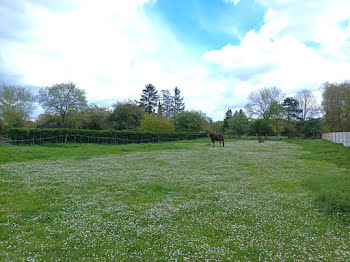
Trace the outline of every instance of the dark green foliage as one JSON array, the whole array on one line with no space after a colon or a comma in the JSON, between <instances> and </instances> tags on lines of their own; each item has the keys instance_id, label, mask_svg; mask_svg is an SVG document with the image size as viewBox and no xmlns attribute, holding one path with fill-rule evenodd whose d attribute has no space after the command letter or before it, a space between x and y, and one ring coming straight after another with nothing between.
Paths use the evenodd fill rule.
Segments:
<instances>
[{"instance_id":1,"label":"dark green foliage","mask_svg":"<svg viewBox=\"0 0 350 262\"><path fill-rule=\"evenodd\" d=\"M37 117L36 121L39 126L44 126L52 128L56 127L60 127L61 125L61 119L59 115L55 115L47 114L43 113L45 114L41 114Z\"/></svg>"},{"instance_id":2,"label":"dark green foliage","mask_svg":"<svg viewBox=\"0 0 350 262\"><path fill-rule=\"evenodd\" d=\"M128 102L124 103L118 103L115 107L115 109L108 119L114 129L121 130L134 130L139 129L142 118L142 114L143 115L142 111L139 107L132 103Z\"/></svg>"},{"instance_id":3,"label":"dark green foliage","mask_svg":"<svg viewBox=\"0 0 350 262\"><path fill-rule=\"evenodd\" d=\"M187 140L205 137L206 135L202 133L192 132L151 132L129 131L101 130L75 129L47 129L25 128L10 128L12 129L3 130L0 132L12 140L24 140L22 141L13 142L13 144L41 144L47 142L60 143L65 142L88 143L111 144L123 144L149 142L167 141L178 140Z\"/></svg>"},{"instance_id":4,"label":"dark green foliage","mask_svg":"<svg viewBox=\"0 0 350 262\"><path fill-rule=\"evenodd\" d=\"M304 122L303 123L301 130L301 132L304 136L305 137L319 137L322 135L321 128L321 119L319 118L315 119L311 119Z\"/></svg>"},{"instance_id":5,"label":"dark green foliage","mask_svg":"<svg viewBox=\"0 0 350 262\"><path fill-rule=\"evenodd\" d=\"M93 104L92 104L83 112L82 116L83 114L84 120L83 118L82 128L87 129L99 130L108 129L109 127L107 120L111 113L109 109L105 107L103 107Z\"/></svg>"},{"instance_id":6,"label":"dark green foliage","mask_svg":"<svg viewBox=\"0 0 350 262\"><path fill-rule=\"evenodd\" d=\"M269 121L266 119L257 119L255 120L251 120L250 125L250 134L255 135L261 136L272 135L273 133L273 132L270 125L269 126Z\"/></svg>"},{"instance_id":7,"label":"dark green foliage","mask_svg":"<svg viewBox=\"0 0 350 262\"><path fill-rule=\"evenodd\" d=\"M194 112L185 111L178 114L174 116L174 120L175 128L176 131L185 132L200 132L202 129L203 120L201 114Z\"/></svg>"},{"instance_id":8,"label":"dark green foliage","mask_svg":"<svg viewBox=\"0 0 350 262\"><path fill-rule=\"evenodd\" d=\"M230 132L231 133L232 133L237 137L239 137L247 133L249 129L249 122L247 117L243 111L244 110L239 110L241 111L235 111L235 112L228 120L228 124Z\"/></svg>"},{"instance_id":9,"label":"dark green foliage","mask_svg":"<svg viewBox=\"0 0 350 262\"><path fill-rule=\"evenodd\" d=\"M173 115L175 115L184 111L185 107L183 100L180 95L180 89L177 87L175 87L174 90L173 103L173 107L172 111Z\"/></svg>"},{"instance_id":10,"label":"dark green foliage","mask_svg":"<svg viewBox=\"0 0 350 262\"><path fill-rule=\"evenodd\" d=\"M288 97L286 98L285 98L282 104L283 108L285 109L286 119L289 121L295 120L299 120L301 116L302 111L299 106L299 102L295 99L292 97Z\"/></svg>"},{"instance_id":11,"label":"dark green foliage","mask_svg":"<svg viewBox=\"0 0 350 262\"><path fill-rule=\"evenodd\" d=\"M225 117L223 123L223 129L225 132L228 128L229 127L228 123L228 119L232 117L232 110L230 109L228 109L225 115Z\"/></svg>"},{"instance_id":12,"label":"dark green foliage","mask_svg":"<svg viewBox=\"0 0 350 262\"><path fill-rule=\"evenodd\" d=\"M143 90L142 92L140 101L138 103L144 112L151 114L151 113L155 113L155 110L157 107L159 96L158 98L158 93L155 86L151 84L147 84Z\"/></svg>"},{"instance_id":13,"label":"dark green foliage","mask_svg":"<svg viewBox=\"0 0 350 262\"><path fill-rule=\"evenodd\" d=\"M302 110L300 109L298 101L292 97L289 97L285 98L282 104L285 110L285 116L287 120L287 130L284 132L288 133L288 137L290 137L292 136L292 132L294 131L291 124L292 121L299 120L301 117Z\"/></svg>"}]
</instances>

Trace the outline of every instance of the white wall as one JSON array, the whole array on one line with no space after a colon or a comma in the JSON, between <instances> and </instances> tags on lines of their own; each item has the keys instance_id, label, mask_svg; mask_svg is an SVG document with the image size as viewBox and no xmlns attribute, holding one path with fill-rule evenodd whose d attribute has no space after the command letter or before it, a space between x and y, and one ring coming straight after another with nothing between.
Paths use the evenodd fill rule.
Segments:
<instances>
[{"instance_id":1,"label":"white wall","mask_svg":"<svg viewBox=\"0 0 350 262\"><path fill-rule=\"evenodd\" d=\"M326 133L322 134L322 139L326 139L326 140L337 143L341 143L345 146L350 146L350 132L333 132L331 133Z\"/></svg>"}]
</instances>

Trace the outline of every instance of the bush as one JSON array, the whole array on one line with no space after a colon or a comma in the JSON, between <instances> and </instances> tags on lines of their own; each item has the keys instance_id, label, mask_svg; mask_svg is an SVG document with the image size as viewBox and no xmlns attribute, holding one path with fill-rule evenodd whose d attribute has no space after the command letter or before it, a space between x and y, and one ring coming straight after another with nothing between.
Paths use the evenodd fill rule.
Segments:
<instances>
[{"instance_id":1,"label":"bush","mask_svg":"<svg viewBox=\"0 0 350 262\"><path fill-rule=\"evenodd\" d=\"M111 124L114 129L120 130L131 129L135 130L139 128L143 115L143 113L140 107L139 107L135 104L129 101L126 102L115 104L115 108L113 112L108 118L108 120Z\"/></svg>"},{"instance_id":2,"label":"bush","mask_svg":"<svg viewBox=\"0 0 350 262\"><path fill-rule=\"evenodd\" d=\"M175 129L176 131L187 132L199 132L202 130L202 126L203 122L202 121L202 117L199 113L195 112L191 112L185 111L187 112L182 112L176 115L175 115L174 119L175 125Z\"/></svg>"},{"instance_id":3,"label":"bush","mask_svg":"<svg viewBox=\"0 0 350 262\"><path fill-rule=\"evenodd\" d=\"M165 118L161 117L151 114L145 114L143 120L142 118L140 130L142 131L159 132L172 132L175 130L174 125L174 124Z\"/></svg>"}]
</instances>

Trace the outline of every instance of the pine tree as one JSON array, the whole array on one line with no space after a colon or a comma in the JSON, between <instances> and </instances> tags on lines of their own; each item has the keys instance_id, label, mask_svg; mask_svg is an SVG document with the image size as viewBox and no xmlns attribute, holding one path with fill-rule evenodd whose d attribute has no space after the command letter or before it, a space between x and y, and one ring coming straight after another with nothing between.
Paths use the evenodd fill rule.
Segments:
<instances>
[{"instance_id":1,"label":"pine tree","mask_svg":"<svg viewBox=\"0 0 350 262\"><path fill-rule=\"evenodd\" d=\"M223 127L224 132L228 129L229 125L228 126L228 121L232 116L232 110L230 109L228 109L225 115Z\"/></svg>"},{"instance_id":2,"label":"pine tree","mask_svg":"<svg viewBox=\"0 0 350 262\"><path fill-rule=\"evenodd\" d=\"M185 107L183 100L184 99L180 97L180 89L177 87L174 88L173 105L173 115L175 115L179 113L184 111Z\"/></svg>"},{"instance_id":3,"label":"pine tree","mask_svg":"<svg viewBox=\"0 0 350 262\"><path fill-rule=\"evenodd\" d=\"M165 89L163 90L161 90L161 101L163 112L163 116L167 118L171 118L173 115L173 98L171 95L169 90Z\"/></svg>"},{"instance_id":4,"label":"pine tree","mask_svg":"<svg viewBox=\"0 0 350 262\"><path fill-rule=\"evenodd\" d=\"M290 122L293 120L297 120L301 118L301 115L302 111L299 106L299 102L295 99L292 97L288 97L286 98L285 98L282 104L282 105L285 109L288 127L288 136L291 137L291 131Z\"/></svg>"},{"instance_id":5,"label":"pine tree","mask_svg":"<svg viewBox=\"0 0 350 262\"><path fill-rule=\"evenodd\" d=\"M163 113L164 115L163 110L164 112L163 107L164 107L162 103L161 105L160 99L158 102L157 113L158 118L159 117L163 117Z\"/></svg>"},{"instance_id":6,"label":"pine tree","mask_svg":"<svg viewBox=\"0 0 350 262\"><path fill-rule=\"evenodd\" d=\"M155 86L151 84L147 84L143 90L142 92L140 101L138 102L139 106L143 109L144 112L151 114L151 113L155 113L155 109L157 106L158 102L158 98L159 98L157 93L158 93Z\"/></svg>"}]
</instances>

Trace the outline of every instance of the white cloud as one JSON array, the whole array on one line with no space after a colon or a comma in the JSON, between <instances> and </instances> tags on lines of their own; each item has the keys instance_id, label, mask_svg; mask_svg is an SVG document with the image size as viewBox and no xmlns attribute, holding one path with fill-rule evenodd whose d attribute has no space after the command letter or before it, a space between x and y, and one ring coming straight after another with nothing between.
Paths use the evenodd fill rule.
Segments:
<instances>
[{"instance_id":1,"label":"white cloud","mask_svg":"<svg viewBox=\"0 0 350 262\"><path fill-rule=\"evenodd\" d=\"M349 43L350 32L348 28L343 28L338 24L342 21L350 19L350 1L302 1L292 0L288 1L256 0L268 8L265 17L265 23L257 32L253 31L248 32L242 39L239 45L228 44L220 49L207 52L202 56L206 61L220 65L223 74L230 75L234 78L239 80L236 89L244 88L243 95L246 91L245 85L249 86L250 91L265 86L276 86L282 88L289 96L299 89L308 88L315 90L325 81L342 81L350 78L350 62ZM307 45L308 41L319 43L320 49L315 49Z\"/></svg>"},{"instance_id":2,"label":"white cloud","mask_svg":"<svg viewBox=\"0 0 350 262\"><path fill-rule=\"evenodd\" d=\"M316 90L324 81L341 81L350 77L350 24L342 27L338 23L350 19L350 3L346 0L301 1L297 0L255 0L268 9L264 18L264 25L257 31L251 31L244 35L239 35L236 24L227 25L241 40L239 45L228 44L217 50L207 51L202 58L194 57L165 23L147 15L144 10L144 5L155 0L116 1L112 0L85 0L65 1L56 4L41 0L11 0L0 4L0 16L10 23L0 23L0 51L1 71L16 77L19 84L46 86L65 81L72 81L86 90L89 100L107 101L108 105L119 99L138 99L145 84L152 83L159 89L173 89L176 85L180 88L188 109L199 109L218 120L223 118L227 108L237 109L243 106L249 93L253 90L266 86L280 86L288 95L304 87ZM315 49L307 45L308 41L317 43L321 48ZM238 5L238 0L223 0ZM220 67L212 67L213 62Z\"/></svg>"},{"instance_id":3,"label":"white cloud","mask_svg":"<svg viewBox=\"0 0 350 262\"><path fill-rule=\"evenodd\" d=\"M7 71L16 71L22 75L21 83L39 86L45 86L64 81L73 81L81 88L86 89L88 98L102 100L138 98L145 84L152 83L159 89L171 89L178 85L184 96L206 92L206 82L202 78L208 75L205 68L187 55L182 45L167 26L146 16L143 6L147 0L133 1L116 1L110 0L96 1L90 0L82 2L79 8L61 13L53 12L44 6L36 4L28 4L24 16L36 17L35 22L31 25L30 33L25 42L11 40L1 47L1 51L7 58ZM200 109L206 109L203 105Z\"/></svg>"},{"instance_id":4,"label":"white cloud","mask_svg":"<svg viewBox=\"0 0 350 262\"><path fill-rule=\"evenodd\" d=\"M231 3L235 5L238 5L240 1L241 0L223 0L224 3Z\"/></svg>"}]
</instances>

